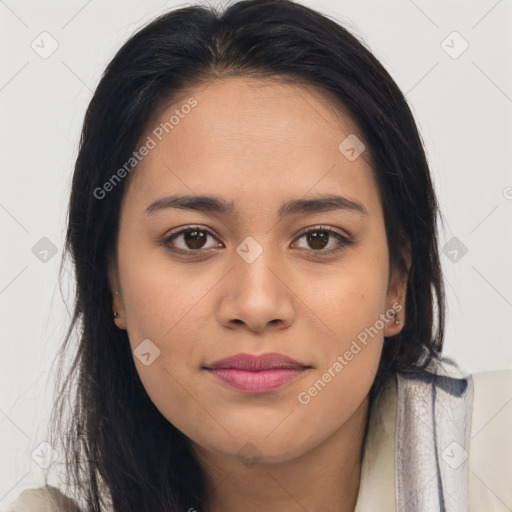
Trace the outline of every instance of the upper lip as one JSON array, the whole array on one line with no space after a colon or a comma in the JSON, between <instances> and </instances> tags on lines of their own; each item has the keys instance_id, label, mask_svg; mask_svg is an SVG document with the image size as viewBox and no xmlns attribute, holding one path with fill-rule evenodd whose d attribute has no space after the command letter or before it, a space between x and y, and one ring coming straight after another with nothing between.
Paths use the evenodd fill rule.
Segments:
<instances>
[{"instance_id":1,"label":"upper lip","mask_svg":"<svg viewBox=\"0 0 512 512\"><path fill-rule=\"evenodd\" d=\"M310 366L300 363L282 354L276 353L267 353L259 355L254 355L241 353L233 356L222 359L206 366L205 369L239 369L251 371L256 371L272 369L294 369L309 368Z\"/></svg>"}]
</instances>

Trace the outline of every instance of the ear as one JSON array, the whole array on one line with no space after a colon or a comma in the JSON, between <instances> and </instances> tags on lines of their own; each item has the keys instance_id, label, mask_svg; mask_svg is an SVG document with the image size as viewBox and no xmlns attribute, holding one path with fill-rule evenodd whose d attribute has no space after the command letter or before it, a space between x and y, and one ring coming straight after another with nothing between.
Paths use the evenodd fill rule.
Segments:
<instances>
[{"instance_id":1,"label":"ear","mask_svg":"<svg viewBox=\"0 0 512 512\"><path fill-rule=\"evenodd\" d=\"M111 259L108 266L108 280L112 296L112 313L117 312L119 316L113 319L114 322L119 329L126 329L126 316L123 301L122 292L119 285L119 281L117 263L112 261Z\"/></svg>"},{"instance_id":2,"label":"ear","mask_svg":"<svg viewBox=\"0 0 512 512\"><path fill-rule=\"evenodd\" d=\"M405 307L406 297L406 293L408 277L411 266L411 254L410 243L408 242L401 252L403 263L405 265L396 265L392 268L388 290L387 299L387 311L395 312L395 317L387 323L384 332L384 337L390 337L395 336L400 333L404 325L406 313Z\"/></svg>"}]
</instances>

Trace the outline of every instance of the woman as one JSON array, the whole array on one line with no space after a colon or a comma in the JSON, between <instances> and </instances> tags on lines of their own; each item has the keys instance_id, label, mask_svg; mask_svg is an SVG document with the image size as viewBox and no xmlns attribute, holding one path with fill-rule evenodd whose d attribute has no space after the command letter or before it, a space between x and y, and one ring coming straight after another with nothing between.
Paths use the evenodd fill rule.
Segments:
<instances>
[{"instance_id":1,"label":"woman","mask_svg":"<svg viewBox=\"0 0 512 512\"><path fill-rule=\"evenodd\" d=\"M490 400L504 398L495 389L510 387L511 372L466 376L452 362L441 358L445 310L436 225L438 208L423 147L412 115L400 90L376 58L348 31L323 15L287 0L238 1L220 14L208 7L187 7L164 14L134 35L111 61L88 107L72 187L66 244L76 269L77 294L73 320L61 353L66 352L73 329L80 326L80 341L70 376L60 388L49 443L66 454L67 479L65 494L50 486L23 494L11 510L37 510L37 496L53 510L68 510L79 502L82 511L237 511L498 510L512 501L506 484L511 475L510 464L496 460L496 451L511 454L511 441L487 439L484 450L476 443L485 438L484 421L492 418ZM74 377L76 384L73 413L68 424L63 420ZM485 463L499 466L497 478L480 478ZM78 501L63 506L56 500L72 494ZM509 414L495 417L492 424L507 425Z\"/></svg>"}]
</instances>

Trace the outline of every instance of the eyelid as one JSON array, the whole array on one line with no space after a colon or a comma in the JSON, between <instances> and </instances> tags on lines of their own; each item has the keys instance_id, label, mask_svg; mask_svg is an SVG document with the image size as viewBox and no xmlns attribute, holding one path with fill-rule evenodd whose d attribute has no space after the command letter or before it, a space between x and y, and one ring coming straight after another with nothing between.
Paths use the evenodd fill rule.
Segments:
<instances>
[{"instance_id":1,"label":"eyelid","mask_svg":"<svg viewBox=\"0 0 512 512\"><path fill-rule=\"evenodd\" d=\"M181 234L184 232L196 230L206 232L217 239L219 237L209 228L203 227L205 226L190 224L192 225L186 225L175 228L172 231L165 235L164 239L168 239L176 235Z\"/></svg>"},{"instance_id":2,"label":"eyelid","mask_svg":"<svg viewBox=\"0 0 512 512\"><path fill-rule=\"evenodd\" d=\"M347 242L350 241L350 236L347 232L343 233L339 232L337 228L334 228L330 226L324 225L314 225L305 228L299 232L296 238L300 238L305 234L316 231L327 231L325 232L336 234L343 238L347 240Z\"/></svg>"}]
</instances>

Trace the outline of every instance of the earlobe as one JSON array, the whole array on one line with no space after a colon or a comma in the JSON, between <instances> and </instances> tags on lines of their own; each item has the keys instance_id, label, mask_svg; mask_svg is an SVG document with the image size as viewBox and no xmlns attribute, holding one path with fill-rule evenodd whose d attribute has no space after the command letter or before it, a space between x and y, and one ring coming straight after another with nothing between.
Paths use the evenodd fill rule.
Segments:
<instances>
[{"instance_id":1,"label":"earlobe","mask_svg":"<svg viewBox=\"0 0 512 512\"><path fill-rule=\"evenodd\" d=\"M113 299L113 311L112 315L115 325L120 329L126 329L126 318L119 292L115 289Z\"/></svg>"},{"instance_id":2,"label":"earlobe","mask_svg":"<svg viewBox=\"0 0 512 512\"><path fill-rule=\"evenodd\" d=\"M113 320L115 324L118 328L122 330L126 330L126 325L124 317L119 313L115 310L113 313Z\"/></svg>"},{"instance_id":3,"label":"earlobe","mask_svg":"<svg viewBox=\"0 0 512 512\"><path fill-rule=\"evenodd\" d=\"M122 298L120 294L119 287L119 281L118 277L117 270L112 263L109 264L108 277L109 284L112 294L113 298L112 303L112 317L115 324L119 329L126 329L126 325L124 307L122 302Z\"/></svg>"},{"instance_id":4,"label":"earlobe","mask_svg":"<svg viewBox=\"0 0 512 512\"><path fill-rule=\"evenodd\" d=\"M405 318L405 308L400 303L396 302L392 305L395 307L389 310L393 311L391 319L387 324L384 330L384 337L391 337L395 336L400 333L403 327L404 321L401 319ZM388 316L386 313L386 319Z\"/></svg>"}]
</instances>

